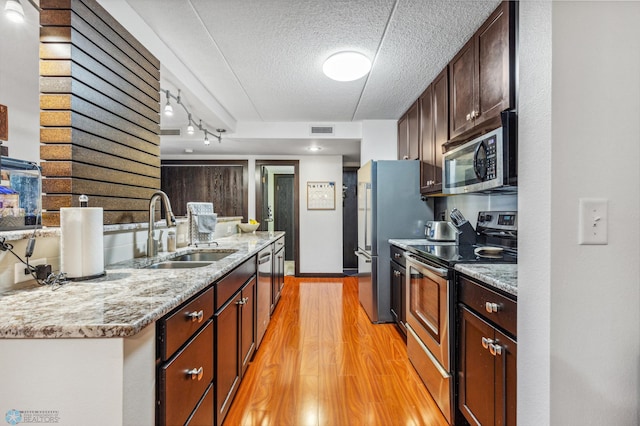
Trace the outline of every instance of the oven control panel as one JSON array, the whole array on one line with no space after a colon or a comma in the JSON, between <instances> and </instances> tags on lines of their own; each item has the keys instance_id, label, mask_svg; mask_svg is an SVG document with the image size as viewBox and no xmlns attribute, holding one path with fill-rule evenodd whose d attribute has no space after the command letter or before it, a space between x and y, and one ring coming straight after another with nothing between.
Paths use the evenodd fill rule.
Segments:
<instances>
[{"instance_id":1,"label":"oven control panel","mask_svg":"<svg viewBox=\"0 0 640 426\"><path fill-rule=\"evenodd\" d=\"M511 233L517 232L517 211L481 211L478 213L477 228L478 232L484 230L503 231Z\"/></svg>"}]
</instances>

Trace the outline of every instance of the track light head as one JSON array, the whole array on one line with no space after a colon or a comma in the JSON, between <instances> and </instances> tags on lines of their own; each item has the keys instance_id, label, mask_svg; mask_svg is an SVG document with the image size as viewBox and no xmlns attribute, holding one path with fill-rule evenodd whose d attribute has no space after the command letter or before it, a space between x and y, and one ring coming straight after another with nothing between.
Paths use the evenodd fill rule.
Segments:
<instances>
[{"instance_id":1,"label":"track light head","mask_svg":"<svg viewBox=\"0 0 640 426\"><path fill-rule=\"evenodd\" d=\"M210 142L208 138L208 134L207 130L204 130L205 137L204 138L204 144L206 145L210 145Z\"/></svg>"},{"instance_id":2,"label":"track light head","mask_svg":"<svg viewBox=\"0 0 640 426\"><path fill-rule=\"evenodd\" d=\"M168 90L166 90L166 104L164 108L164 114L167 116L173 116L173 108L170 103L170 91Z\"/></svg>"}]
</instances>

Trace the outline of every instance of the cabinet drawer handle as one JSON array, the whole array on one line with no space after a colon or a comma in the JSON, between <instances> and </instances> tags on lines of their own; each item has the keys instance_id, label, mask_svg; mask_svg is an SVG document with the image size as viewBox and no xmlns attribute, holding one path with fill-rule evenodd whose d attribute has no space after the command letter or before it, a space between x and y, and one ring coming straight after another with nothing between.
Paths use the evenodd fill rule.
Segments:
<instances>
[{"instance_id":1,"label":"cabinet drawer handle","mask_svg":"<svg viewBox=\"0 0 640 426\"><path fill-rule=\"evenodd\" d=\"M500 345L491 343L490 345L489 343L489 349L490 353L494 356L501 355L502 353L502 348Z\"/></svg>"},{"instance_id":2,"label":"cabinet drawer handle","mask_svg":"<svg viewBox=\"0 0 640 426\"><path fill-rule=\"evenodd\" d=\"M394 271L396 270L392 271L394 272L394 276L397 277L398 277L402 274L398 271Z\"/></svg>"},{"instance_id":3,"label":"cabinet drawer handle","mask_svg":"<svg viewBox=\"0 0 640 426\"><path fill-rule=\"evenodd\" d=\"M249 300L249 298L247 297L245 297L241 299L236 302L237 305L245 305Z\"/></svg>"},{"instance_id":4,"label":"cabinet drawer handle","mask_svg":"<svg viewBox=\"0 0 640 426\"><path fill-rule=\"evenodd\" d=\"M397 259L402 257L402 254L398 253L394 253L394 257Z\"/></svg>"},{"instance_id":5,"label":"cabinet drawer handle","mask_svg":"<svg viewBox=\"0 0 640 426\"><path fill-rule=\"evenodd\" d=\"M201 367L197 369L195 368L186 371L187 376L190 376L191 380L196 380L200 381L202 379L203 375L203 367Z\"/></svg>"},{"instance_id":6,"label":"cabinet drawer handle","mask_svg":"<svg viewBox=\"0 0 640 426\"><path fill-rule=\"evenodd\" d=\"M485 304L485 310L489 313L495 313L499 311L500 310L500 306L497 303L487 302Z\"/></svg>"},{"instance_id":7,"label":"cabinet drawer handle","mask_svg":"<svg viewBox=\"0 0 640 426\"><path fill-rule=\"evenodd\" d=\"M494 342L490 339L483 337L482 338L482 344L483 348L488 349L490 345L494 344L492 343Z\"/></svg>"},{"instance_id":8,"label":"cabinet drawer handle","mask_svg":"<svg viewBox=\"0 0 640 426\"><path fill-rule=\"evenodd\" d=\"M194 312L196 311L187 314L187 317L191 319L192 322L196 322L197 321L198 323L202 322L203 318L203 311L201 310L197 312Z\"/></svg>"}]
</instances>

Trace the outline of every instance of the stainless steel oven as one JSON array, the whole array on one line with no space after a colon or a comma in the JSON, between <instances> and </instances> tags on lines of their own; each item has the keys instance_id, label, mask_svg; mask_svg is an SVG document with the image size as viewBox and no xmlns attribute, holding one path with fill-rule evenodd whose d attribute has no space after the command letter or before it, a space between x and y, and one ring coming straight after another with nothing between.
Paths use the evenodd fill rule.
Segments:
<instances>
[{"instance_id":1,"label":"stainless steel oven","mask_svg":"<svg viewBox=\"0 0 640 426\"><path fill-rule=\"evenodd\" d=\"M453 422L452 402L453 384L450 350L450 335L449 320L451 313L452 296L449 270L416 255L410 252L405 252L407 285L406 301L407 323L407 347L409 358L440 409L449 423Z\"/></svg>"}]
</instances>

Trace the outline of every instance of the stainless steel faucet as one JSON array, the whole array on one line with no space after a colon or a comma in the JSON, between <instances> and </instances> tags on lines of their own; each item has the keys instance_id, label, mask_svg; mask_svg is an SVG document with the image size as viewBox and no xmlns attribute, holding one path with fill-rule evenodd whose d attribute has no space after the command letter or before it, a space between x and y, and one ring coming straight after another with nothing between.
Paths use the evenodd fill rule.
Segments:
<instances>
[{"instance_id":1,"label":"stainless steel faucet","mask_svg":"<svg viewBox=\"0 0 640 426\"><path fill-rule=\"evenodd\" d=\"M154 234L155 205L157 200L161 198L165 208L165 218L167 227L176 227L176 221L172 211L171 205L168 196L162 191L158 190L150 197L149 212L148 237L147 246L147 256L151 257L157 255L158 247L158 242L153 238Z\"/></svg>"}]
</instances>

